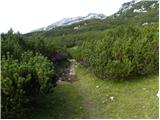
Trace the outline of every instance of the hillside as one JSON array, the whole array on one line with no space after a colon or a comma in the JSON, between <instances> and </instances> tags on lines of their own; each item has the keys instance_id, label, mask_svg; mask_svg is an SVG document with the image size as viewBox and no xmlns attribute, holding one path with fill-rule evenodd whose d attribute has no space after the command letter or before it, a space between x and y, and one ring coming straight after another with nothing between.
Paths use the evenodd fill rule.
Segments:
<instances>
[{"instance_id":1,"label":"hillside","mask_svg":"<svg viewBox=\"0 0 160 120\"><path fill-rule=\"evenodd\" d=\"M117 118L133 119L131 118L142 119L154 119L159 118L158 97L159 60L159 1L140 1L133 0L122 5L122 6L117 12L110 16L106 16L102 14L91 13L86 16L70 18L65 18L57 22L26 34L16 33L11 29L6 33L1 33L1 49L2 53L1 60L2 65L1 70L1 99L2 97L1 110L2 118L45 118L54 119L59 118L70 119L74 118L78 119L95 118L93 119L104 118L110 119Z\"/></svg>"},{"instance_id":2,"label":"hillside","mask_svg":"<svg viewBox=\"0 0 160 120\"><path fill-rule=\"evenodd\" d=\"M46 31L38 32L41 34L48 37L51 36L58 36L65 35L73 33L79 33L87 31L103 30L116 27L119 25L128 24L138 25L151 24L158 23L159 13L159 2L157 1L142 1L136 2L133 0L133 1L126 3L125 2L119 10L119 11L112 15L107 17L106 19L95 19L85 20L78 23L72 24L67 26L63 26L52 29L48 31ZM74 28L76 27L77 29Z\"/></svg>"},{"instance_id":3,"label":"hillside","mask_svg":"<svg viewBox=\"0 0 160 120\"><path fill-rule=\"evenodd\" d=\"M56 22L52 24L47 26L48 27L44 27L33 31L46 31L57 28L57 27L70 25L76 23L78 23L82 21L93 19L106 19L104 18L108 17L103 14L90 13L86 16L80 16L72 18L65 18ZM76 27L73 29L78 29Z\"/></svg>"}]
</instances>

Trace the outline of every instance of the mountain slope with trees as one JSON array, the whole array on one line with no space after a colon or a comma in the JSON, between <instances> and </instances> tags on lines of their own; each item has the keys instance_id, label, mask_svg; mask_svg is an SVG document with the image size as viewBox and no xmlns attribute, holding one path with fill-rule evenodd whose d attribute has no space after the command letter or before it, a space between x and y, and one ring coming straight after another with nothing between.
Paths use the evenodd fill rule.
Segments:
<instances>
[{"instance_id":1,"label":"mountain slope with trees","mask_svg":"<svg viewBox=\"0 0 160 120\"><path fill-rule=\"evenodd\" d=\"M122 89L125 82L135 81L137 80L142 81L141 78L149 76L153 74L157 77L159 61L159 46L158 42L159 36L159 1L142 1L138 2L132 1L123 4L119 11L105 19L92 19L86 20L66 26L62 26L46 31L33 32L26 34L15 33L11 30L4 34L1 34L2 50L2 58L1 56L2 64L1 86L2 102L2 118L23 118L30 110L29 106L36 105L37 99L41 96L49 94L52 100L55 102L52 107L53 108L56 100L62 97L58 92L54 94L57 88L56 86L59 79L64 73L66 68L70 63L69 59L75 59L78 63L78 69L82 66L84 71L87 70L86 74L93 75L95 79L104 85L101 90L103 92L107 90L112 92L112 87L114 88L116 92L121 94L124 92L125 97L133 92L133 96L129 96L129 99L135 98L132 107L144 105L138 101L142 96L140 89L135 87L138 91L130 90L132 92L127 92L130 84L127 85L126 89ZM148 88L148 93L145 93L144 100L151 100L150 104L144 103L148 110L151 108L151 111L144 112L142 116L135 110L135 115L136 117L151 118L157 118L158 111L156 98L157 82L149 78L151 84ZM85 98L95 98L94 95L95 90L92 88L88 90L89 86L94 87L92 82L93 77L89 77L77 69L78 74L84 83L79 90L80 90L85 86L86 94L91 95ZM106 117L105 113L108 111L109 115L108 118L116 118L120 116L130 117L127 115L134 115L131 111L126 115L118 111L117 116L113 116L114 111L117 111L117 107L110 109L108 105L107 109L103 108L104 111L98 111L97 116L102 115ZM72 91L69 87L75 88L74 84L65 85L62 80L60 91L64 92L64 90L70 92L72 97ZM64 113L73 112L71 107L78 107L71 103L70 103L63 106L55 106L55 112L57 112L56 109L63 110L61 107L67 106L69 110ZM126 103L129 107L132 104L127 104L125 99L119 96L119 100L121 100L123 107ZM78 98L73 99L73 103L78 103L79 106L82 99L78 99ZM142 82L139 82L140 86L146 85L146 81ZM119 82L121 82L122 87L115 88ZM75 113L79 118L82 114L79 115L77 111L82 111L78 109ZM103 98L100 93L96 100ZM154 97L150 98L149 93L154 93ZM95 101L95 106L99 106L99 101ZM108 80L111 87L109 89L107 85ZM58 118L66 118L61 116L61 112L58 116ZM94 106L90 101L85 99L89 103ZM123 108L124 113L127 113L125 108ZM93 90L93 94L91 94L89 90ZM77 90L81 86L76 86ZM141 111L140 107L137 111ZM57 114L52 111L52 114ZM113 86L112 82L115 82ZM117 102L116 104L122 104ZM51 116L56 118L57 116ZM155 80L156 77L152 78ZM85 80L85 78L90 80ZM112 101L107 101L108 103Z\"/></svg>"}]
</instances>

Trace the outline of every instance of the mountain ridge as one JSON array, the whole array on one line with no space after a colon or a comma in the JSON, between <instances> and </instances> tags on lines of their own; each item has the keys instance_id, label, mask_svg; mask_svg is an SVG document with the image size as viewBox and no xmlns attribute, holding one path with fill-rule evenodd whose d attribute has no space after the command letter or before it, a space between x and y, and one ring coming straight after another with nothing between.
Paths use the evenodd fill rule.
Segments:
<instances>
[{"instance_id":1,"label":"mountain ridge","mask_svg":"<svg viewBox=\"0 0 160 120\"><path fill-rule=\"evenodd\" d=\"M57 27L69 25L80 22L85 20L94 19L103 19L107 18L107 16L101 13L97 14L99 13L89 13L89 14L85 16L81 16L66 18L64 18L56 22L51 24L46 27L43 27L32 31L32 32L39 31L47 31Z\"/></svg>"},{"instance_id":2,"label":"mountain ridge","mask_svg":"<svg viewBox=\"0 0 160 120\"><path fill-rule=\"evenodd\" d=\"M37 32L46 36L51 36L66 35L72 33L78 33L82 31L102 30L113 28L119 25L128 24L141 25L139 26L153 24L158 22L159 20L159 1L147 1L133 0L123 4L119 10L113 14L103 19L90 19L76 22L72 24L68 25L60 26L56 27L53 29L43 30L43 29L40 31L33 31L27 34L29 35L35 32Z\"/></svg>"}]
</instances>

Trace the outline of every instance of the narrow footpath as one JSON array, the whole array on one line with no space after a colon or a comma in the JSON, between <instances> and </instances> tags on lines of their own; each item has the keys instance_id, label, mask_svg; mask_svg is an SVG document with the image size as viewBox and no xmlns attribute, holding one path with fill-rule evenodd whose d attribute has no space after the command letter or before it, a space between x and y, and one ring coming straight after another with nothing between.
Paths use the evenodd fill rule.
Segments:
<instances>
[{"instance_id":1,"label":"narrow footpath","mask_svg":"<svg viewBox=\"0 0 160 120\"><path fill-rule=\"evenodd\" d=\"M77 61L76 63L75 59L70 59L70 63L69 67L66 68L66 69L59 78L58 81L58 83L64 81L70 82L70 83L74 82L78 80L78 78L75 71L75 67L77 67Z\"/></svg>"}]
</instances>

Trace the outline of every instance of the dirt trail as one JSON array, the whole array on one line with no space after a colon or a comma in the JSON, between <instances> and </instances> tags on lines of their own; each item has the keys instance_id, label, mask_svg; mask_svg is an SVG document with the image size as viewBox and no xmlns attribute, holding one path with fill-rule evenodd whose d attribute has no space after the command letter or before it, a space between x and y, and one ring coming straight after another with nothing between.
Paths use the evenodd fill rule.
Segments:
<instances>
[{"instance_id":1,"label":"dirt trail","mask_svg":"<svg viewBox=\"0 0 160 120\"><path fill-rule=\"evenodd\" d=\"M62 73L61 78L60 76L58 82L64 81L71 82L71 83L77 81L78 80L75 70L75 68L77 65L76 61L73 59L71 59L70 62L71 62L69 66L70 67L67 67L65 71Z\"/></svg>"}]
</instances>

